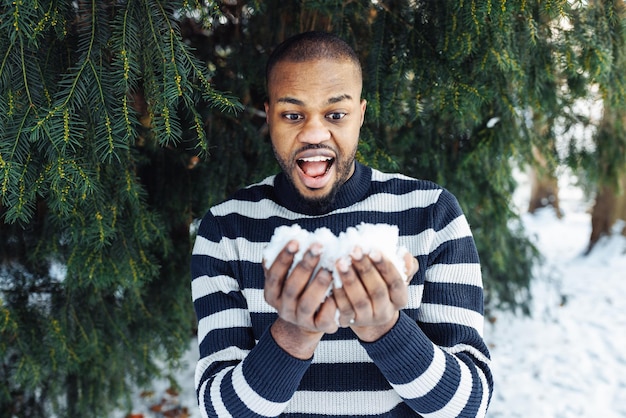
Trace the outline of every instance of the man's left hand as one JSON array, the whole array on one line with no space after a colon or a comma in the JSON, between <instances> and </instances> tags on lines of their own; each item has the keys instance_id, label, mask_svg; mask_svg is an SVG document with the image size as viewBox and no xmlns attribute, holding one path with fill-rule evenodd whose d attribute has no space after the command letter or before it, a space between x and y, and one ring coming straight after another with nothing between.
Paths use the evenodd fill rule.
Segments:
<instances>
[{"instance_id":1,"label":"man's left hand","mask_svg":"<svg viewBox=\"0 0 626 418\"><path fill-rule=\"evenodd\" d=\"M399 311L408 303L408 282L418 270L418 261L408 253L405 257L406 270L408 279L403 278L391 261L383 257L379 251L373 251L366 256L358 246L351 253L351 261L344 259L339 260L336 265L344 287L334 289L333 293L339 312L339 322L342 327L350 326L358 337L363 341L370 342L377 340L391 329L395 324L399 316Z\"/></svg>"}]
</instances>

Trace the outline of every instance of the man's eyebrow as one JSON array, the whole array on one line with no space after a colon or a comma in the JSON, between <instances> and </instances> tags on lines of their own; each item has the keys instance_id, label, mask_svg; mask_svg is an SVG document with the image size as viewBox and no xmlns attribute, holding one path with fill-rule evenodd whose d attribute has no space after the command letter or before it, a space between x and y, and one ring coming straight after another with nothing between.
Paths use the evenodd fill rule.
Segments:
<instances>
[{"instance_id":1,"label":"man's eyebrow","mask_svg":"<svg viewBox=\"0 0 626 418\"><path fill-rule=\"evenodd\" d=\"M298 99L291 97L287 96L287 97L278 98L277 101L279 103L285 103L292 104L300 106L304 106L304 102Z\"/></svg>"},{"instance_id":2,"label":"man's eyebrow","mask_svg":"<svg viewBox=\"0 0 626 418\"><path fill-rule=\"evenodd\" d=\"M329 98L327 102L329 104L333 104L341 102L345 100L352 100L352 96L351 96L347 94L345 94L338 96Z\"/></svg>"},{"instance_id":3,"label":"man's eyebrow","mask_svg":"<svg viewBox=\"0 0 626 418\"><path fill-rule=\"evenodd\" d=\"M291 97L287 96L286 97L282 97L276 100L279 103L284 103L291 104L299 106L304 106L304 101ZM345 100L352 100L352 96L348 94L343 94L338 96L332 97L327 100L327 104L335 104L341 102Z\"/></svg>"}]
</instances>

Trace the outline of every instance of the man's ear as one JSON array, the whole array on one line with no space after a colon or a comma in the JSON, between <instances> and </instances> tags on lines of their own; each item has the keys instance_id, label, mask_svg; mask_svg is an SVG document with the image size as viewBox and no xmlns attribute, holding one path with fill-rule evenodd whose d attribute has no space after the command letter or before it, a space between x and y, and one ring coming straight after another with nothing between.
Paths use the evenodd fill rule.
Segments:
<instances>
[{"instance_id":1,"label":"man's ear","mask_svg":"<svg viewBox=\"0 0 626 418\"><path fill-rule=\"evenodd\" d=\"M362 99L360 104L361 110L361 117L360 126L362 126L364 122L364 118L367 105L367 101L364 99Z\"/></svg>"},{"instance_id":2,"label":"man's ear","mask_svg":"<svg viewBox=\"0 0 626 418\"><path fill-rule=\"evenodd\" d=\"M266 123L270 124L269 123L269 102L265 102L264 105L265 112L266 116Z\"/></svg>"}]
</instances>

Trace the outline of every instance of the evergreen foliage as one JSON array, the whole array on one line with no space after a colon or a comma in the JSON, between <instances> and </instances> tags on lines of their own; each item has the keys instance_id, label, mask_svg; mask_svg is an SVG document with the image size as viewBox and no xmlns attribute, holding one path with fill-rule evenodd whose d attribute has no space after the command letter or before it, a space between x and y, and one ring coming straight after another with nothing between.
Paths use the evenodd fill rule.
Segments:
<instances>
[{"instance_id":1,"label":"evergreen foliage","mask_svg":"<svg viewBox=\"0 0 626 418\"><path fill-rule=\"evenodd\" d=\"M620 1L457 0L235 1L15 1L0 7L0 397L0 412L10 416L46 416L51 408L63 416L104 416L112 404L125 396L129 383L145 381L158 373L153 359L159 354L175 362L191 336L194 325L190 299L188 271L190 244L189 226L211 206L239 188L277 170L265 123L264 63L272 47L290 35L310 29L333 31L353 45L364 63L364 95L369 103L357 158L376 167L436 181L456 194L471 223L481 257L489 304L523 308L534 266L540 259L510 206L514 184L512 163L533 164L532 147L538 148L554 168L563 156L574 167L608 181L625 166L623 123L612 123L591 149L579 146L574 137L566 155L557 153L557 132L584 120L573 105L596 85L612 110L624 109L623 51L624 2Z\"/></svg>"},{"instance_id":2,"label":"evergreen foliage","mask_svg":"<svg viewBox=\"0 0 626 418\"><path fill-rule=\"evenodd\" d=\"M581 57L581 67L585 75L594 82L592 86L597 90L596 96L603 104L602 119L594 125L596 129L591 144L579 144L574 137L568 146L572 152L567 156L572 166L581 168L587 188L592 190L598 187L607 186L621 194L625 185L619 185L619 179L626 171L626 78L624 68L626 68L626 4L623 0L601 1L589 1L589 13L584 13L579 9L572 19L574 27L588 27L586 31L571 31L570 35L576 42L587 46Z\"/></svg>"},{"instance_id":3,"label":"evergreen foliage","mask_svg":"<svg viewBox=\"0 0 626 418\"><path fill-rule=\"evenodd\" d=\"M239 109L237 102L213 89L207 64L199 60L182 38L177 17L202 5L171 1L80 1L5 2L0 17L0 130L0 217L0 408L3 416L48 416L52 407L60 416L104 416L114 401L127 394L130 380L143 381L159 372L153 362L158 353L174 362L188 345L194 326L188 291L188 255L194 175L188 168L190 158L207 152L204 118L195 107L198 102L222 111Z\"/></svg>"}]
</instances>

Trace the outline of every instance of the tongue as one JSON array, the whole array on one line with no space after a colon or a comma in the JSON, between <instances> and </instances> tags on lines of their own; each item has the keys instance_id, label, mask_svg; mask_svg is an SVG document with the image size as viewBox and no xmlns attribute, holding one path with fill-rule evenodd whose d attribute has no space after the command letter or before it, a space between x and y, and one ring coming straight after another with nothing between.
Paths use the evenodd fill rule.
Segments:
<instances>
[{"instance_id":1,"label":"tongue","mask_svg":"<svg viewBox=\"0 0 626 418\"><path fill-rule=\"evenodd\" d=\"M324 175L327 170L328 164L326 161L321 161L319 162L300 162L300 166L303 171L307 176L312 177L316 177Z\"/></svg>"}]
</instances>

